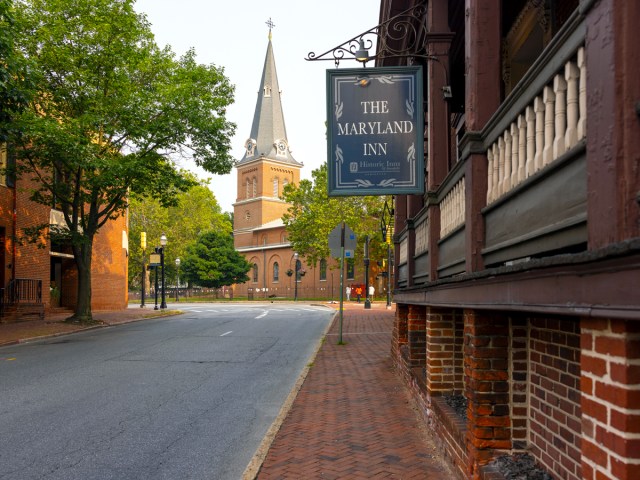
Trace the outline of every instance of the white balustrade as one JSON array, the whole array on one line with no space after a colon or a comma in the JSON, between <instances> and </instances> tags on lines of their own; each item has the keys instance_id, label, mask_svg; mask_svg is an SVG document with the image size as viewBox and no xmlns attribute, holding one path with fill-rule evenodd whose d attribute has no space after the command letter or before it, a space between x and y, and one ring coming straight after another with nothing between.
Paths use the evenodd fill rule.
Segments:
<instances>
[{"instance_id":1,"label":"white balustrade","mask_svg":"<svg viewBox=\"0 0 640 480\"><path fill-rule=\"evenodd\" d=\"M582 46L577 52L575 58L568 62L564 66L523 110L517 114L513 121L497 138L487 150L488 170L488 179L487 202L492 203L510 191L527 178L554 161L572 148L584 138L586 133L586 70L584 49Z\"/></svg>"},{"instance_id":2,"label":"white balustrade","mask_svg":"<svg viewBox=\"0 0 640 480\"><path fill-rule=\"evenodd\" d=\"M429 222L427 217L422 223L418 224L415 230L415 252L417 256L429 250Z\"/></svg>"},{"instance_id":3,"label":"white balustrade","mask_svg":"<svg viewBox=\"0 0 640 480\"><path fill-rule=\"evenodd\" d=\"M442 238L464 223L465 219L465 187L464 178L462 178L449 192L444 198L440 206L441 210L441 226L440 237Z\"/></svg>"}]
</instances>

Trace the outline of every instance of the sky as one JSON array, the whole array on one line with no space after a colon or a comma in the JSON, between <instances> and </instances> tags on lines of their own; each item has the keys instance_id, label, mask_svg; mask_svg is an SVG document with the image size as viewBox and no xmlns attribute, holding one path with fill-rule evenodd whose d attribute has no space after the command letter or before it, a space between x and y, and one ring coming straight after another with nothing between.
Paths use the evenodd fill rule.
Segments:
<instances>
[{"instance_id":1,"label":"sky","mask_svg":"<svg viewBox=\"0 0 640 480\"><path fill-rule=\"evenodd\" d=\"M237 125L236 134L231 140L231 154L236 161L243 157L245 140L249 138L268 42L269 28L266 23L270 18L275 25L272 31L272 42L282 99L288 142L295 160L303 163L301 178L311 179L311 173L326 161L326 139L325 130L326 108L326 70L336 68L333 61L305 61L310 51L320 55L378 24L380 0L324 0L320 2L307 2L303 0L248 0L226 1L204 0L136 0L136 11L146 14L158 46L170 45L176 55L182 55L189 47L195 49L199 63L224 67L226 77L235 85L235 102L227 111L227 118ZM215 175L199 170L192 164L180 165L196 173L201 178L211 178L210 186L223 211L232 212L236 196L237 173L235 167L229 175ZM353 60L343 60L338 68L355 68L360 65Z\"/></svg>"}]
</instances>

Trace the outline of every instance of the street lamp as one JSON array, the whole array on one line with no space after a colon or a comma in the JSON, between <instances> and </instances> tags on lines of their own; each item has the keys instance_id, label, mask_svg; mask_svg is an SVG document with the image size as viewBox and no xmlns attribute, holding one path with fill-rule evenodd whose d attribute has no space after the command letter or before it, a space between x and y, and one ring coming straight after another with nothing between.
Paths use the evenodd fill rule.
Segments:
<instances>
[{"instance_id":1,"label":"street lamp","mask_svg":"<svg viewBox=\"0 0 640 480\"><path fill-rule=\"evenodd\" d=\"M368 235L365 237L364 252L365 280L365 296L364 309L371 309L371 301L369 297L369 266L370 262L369 253L369 237Z\"/></svg>"},{"instance_id":2,"label":"street lamp","mask_svg":"<svg viewBox=\"0 0 640 480\"><path fill-rule=\"evenodd\" d=\"M164 256L164 250L167 243L167 236L163 233L160 238L160 242L161 268L162 272L161 289L162 289L161 294L162 295L160 309L166 309L167 307L165 295L165 279Z\"/></svg>"},{"instance_id":3,"label":"street lamp","mask_svg":"<svg viewBox=\"0 0 640 480\"><path fill-rule=\"evenodd\" d=\"M297 252L294 253L295 265L294 286L294 301L297 301L298 293L298 282L299 266L299 262L298 258L299 256Z\"/></svg>"},{"instance_id":4,"label":"street lamp","mask_svg":"<svg viewBox=\"0 0 640 480\"><path fill-rule=\"evenodd\" d=\"M179 257L175 259L175 263L177 271L177 277L176 296L176 302L180 301L179 300L179 289L180 285L179 278L179 270L181 261Z\"/></svg>"},{"instance_id":5,"label":"street lamp","mask_svg":"<svg viewBox=\"0 0 640 480\"><path fill-rule=\"evenodd\" d=\"M146 277L145 260L145 252L147 244L146 239L146 232L141 232L141 238L142 262L141 292L141 302L140 307L143 308L145 307L145 281Z\"/></svg>"}]
</instances>

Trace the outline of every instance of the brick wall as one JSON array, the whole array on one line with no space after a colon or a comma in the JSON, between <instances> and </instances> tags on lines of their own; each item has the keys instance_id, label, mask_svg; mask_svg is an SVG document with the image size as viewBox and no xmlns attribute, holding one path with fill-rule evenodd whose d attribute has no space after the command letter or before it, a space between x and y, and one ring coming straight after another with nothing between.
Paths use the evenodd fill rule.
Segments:
<instances>
[{"instance_id":1,"label":"brick wall","mask_svg":"<svg viewBox=\"0 0 640 480\"><path fill-rule=\"evenodd\" d=\"M528 344L529 340L528 335L528 327L526 318L516 316L511 318L510 325L510 336L511 340L510 347L511 351L509 356L510 360L510 379L512 432L513 448L517 450L523 450L527 447L528 431L529 400L528 393Z\"/></svg>"},{"instance_id":2,"label":"brick wall","mask_svg":"<svg viewBox=\"0 0 640 480\"><path fill-rule=\"evenodd\" d=\"M409 350L409 357L410 367L426 367L426 307L419 305L409 305L407 321L407 335Z\"/></svg>"},{"instance_id":3,"label":"brick wall","mask_svg":"<svg viewBox=\"0 0 640 480\"><path fill-rule=\"evenodd\" d=\"M486 464L494 455L494 450L511 449L511 432L508 360L509 352L509 318L498 313L464 310L464 368L465 392L468 402L468 415L467 446L469 457L468 473L474 478L479 478L479 466Z\"/></svg>"},{"instance_id":4,"label":"brick wall","mask_svg":"<svg viewBox=\"0 0 640 480\"><path fill-rule=\"evenodd\" d=\"M456 392L461 393L463 389L463 354L462 350L463 340L463 316L461 312L453 309L443 309L427 307L426 312L426 343L427 387L431 395L446 394Z\"/></svg>"},{"instance_id":5,"label":"brick wall","mask_svg":"<svg viewBox=\"0 0 640 480\"><path fill-rule=\"evenodd\" d=\"M602 319L584 318L581 323L582 371L581 381L582 399L582 476L586 479L597 479L612 478L627 480L640 479L640 323L613 319Z\"/></svg>"},{"instance_id":6,"label":"brick wall","mask_svg":"<svg viewBox=\"0 0 640 480\"><path fill-rule=\"evenodd\" d=\"M569 480L577 480L581 478L580 457L581 421L580 392L580 348L579 323L578 319L558 318L531 318L530 323L530 413L530 436L529 441L531 452L541 464L561 478Z\"/></svg>"}]
</instances>

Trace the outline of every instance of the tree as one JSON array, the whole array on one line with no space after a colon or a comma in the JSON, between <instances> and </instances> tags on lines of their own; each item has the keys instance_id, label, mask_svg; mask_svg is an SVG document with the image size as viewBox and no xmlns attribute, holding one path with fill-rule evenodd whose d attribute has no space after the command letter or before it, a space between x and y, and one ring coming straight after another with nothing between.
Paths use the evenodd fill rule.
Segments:
<instances>
[{"instance_id":1,"label":"tree","mask_svg":"<svg viewBox=\"0 0 640 480\"><path fill-rule=\"evenodd\" d=\"M208 187L206 182L202 182L183 193L177 194L176 205L166 208L162 206L158 200L146 197L140 198L135 197L131 199L129 210L129 232L131 240L129 244L130 255L129 260L129 287L140 287L142 266L142 252L140 242L140 232L146 232L148 247L147 253L157 246L161 233L166 233L168 237L168 244L165 250L165 264L168 278L175 278L175 259L179 257L183 260L188 245L194 242L203 232L214 230L231 234L232 228L228 215L221 213L221 209L213 193Z\"/></svg>"},{"instance_id":2,"label":"tree","mask_svg":"<svg viewBox=\"0 0 640 480\"><path fill-rule=\"evenodd\" d=\"M212 173L228 173L232 166L229 141L236 127L225 118L227 106L233 101L233 88L220 67L197 64L193 50L178 59L169 48L157 48L146 17L133 10L134 0L20 0L15 11L20 34L15 43L26 57L37 65L37 93L30 106L17 120L22 136L16 138L18 159L15 173L37 183L30 196L33 201L62 210L67 229L49 232L70 242L78 272L78 300L72 321L91 322L91 262L93 239L100 228L126 210L130 193L157 198L162 206L174 205L176 194L194 185L193 179L182 175L171 161L172 155L191 155L197 165Z\"/></svg>"},{"instance_id":3,"label":"tree","mask_svg":"<svg viewBox=\"0 0 640 480\"><path fill-rule=\"evenodd\" d=\"M366 234L371 238L370 258L386 257L386 246L383 250L380 226L380 221L387 196L365 196L329 197L327 186L327 168L326 163L312 172L312 180L301 180L298 186L290 184L284 188L283 199L291 205L283 218L293 250L304 256L309 265L315 265L320 259L329 257L328 237L331 231L343 221L352 228L357 235L360 253Z\"/></svg>"},{"instance_id":4,"label":"tree","mask_svg":"<svg viewBox=\"0 0 640 480\"><path fill-rule=\"evenodd\" d=\"M15 24L12 0L0 0L0 144L7 140L9 131L12 127L14 115L27 107L33 85L31 84L32 72L26 59L15 47L15 37L19 34Z\"/></svg>"},{"instance_id":5,"label":"tree","mask_svg":"<svg viewBox=\"0 0 640 480\"><path fill-rule=\"evenodd\" d=\"M248 273L252 266L244 257L234 249L232 234L216 231L209 231L201 234L196 243L189 245L182 264L182 275L189 281L200 286L212 288L217 288L238 283L243 283L249 280Z\"/></svg>"}]
</instances>

